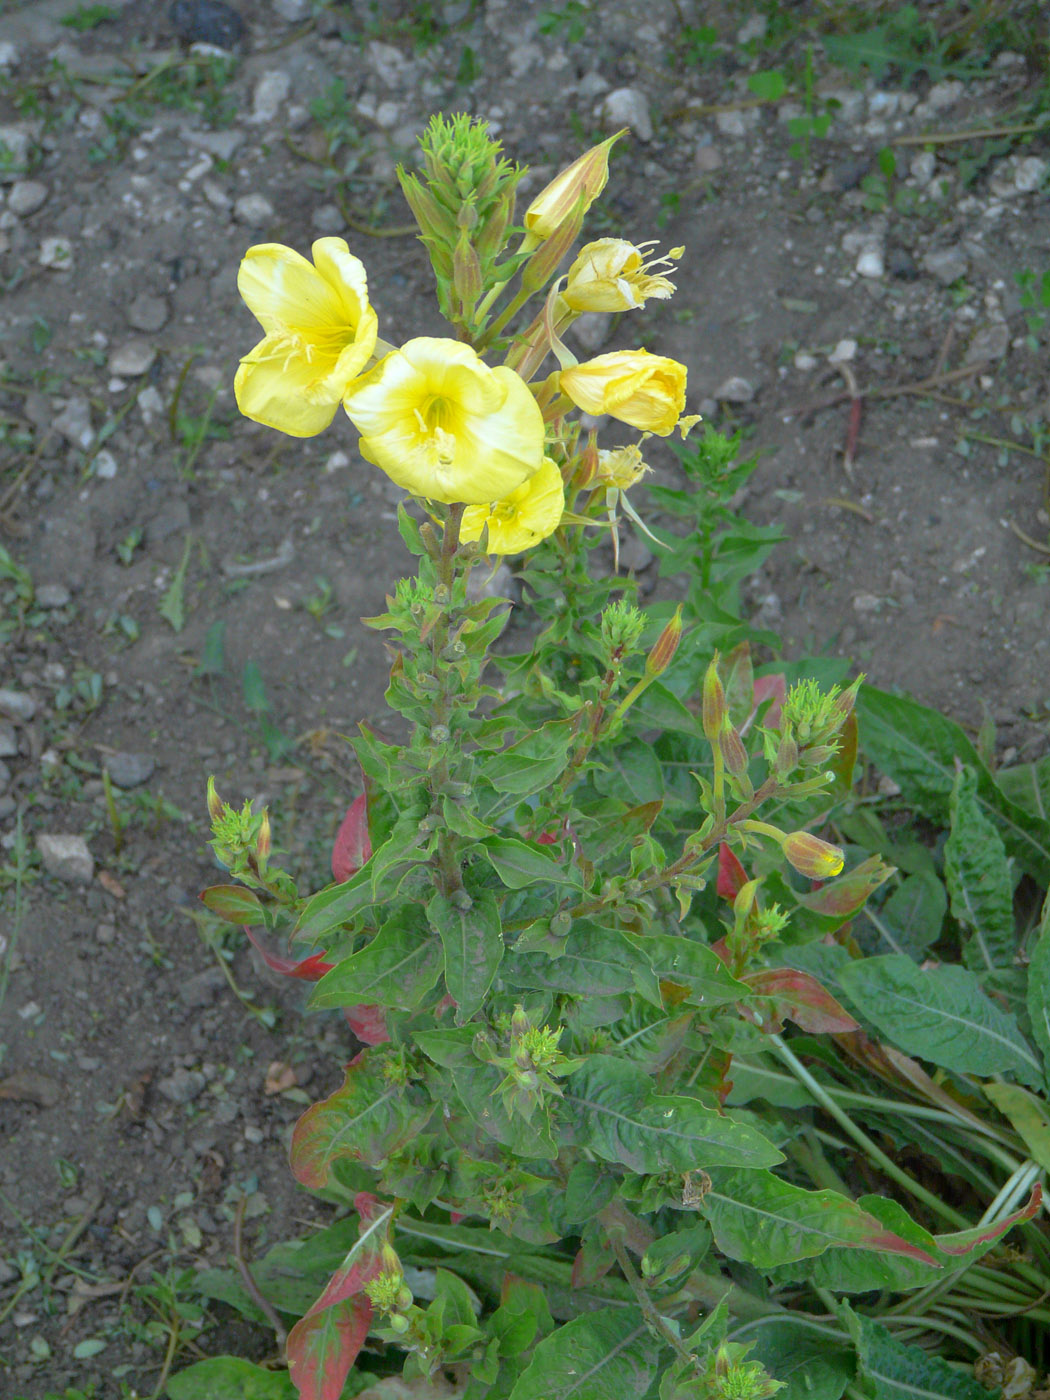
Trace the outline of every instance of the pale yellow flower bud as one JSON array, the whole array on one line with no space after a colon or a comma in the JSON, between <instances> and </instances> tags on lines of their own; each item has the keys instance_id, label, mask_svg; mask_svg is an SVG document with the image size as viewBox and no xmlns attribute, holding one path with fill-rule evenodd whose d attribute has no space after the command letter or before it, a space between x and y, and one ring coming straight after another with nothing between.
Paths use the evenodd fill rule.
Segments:
<instances>
[{"instance_id":1,"label":"pale yellow flower bud","mask_svg":"<svg viewBox=\"0 0 1050 1400\"><path fill-rule=\"evenodd\" d=\"M641 307L649 298L668 299L676 288L667 277L655 271L659 266L673 271L674 259L681 257L684 249L674 248L667 257L645 260L645 252L655 245L651 242L636 246L625 240L606 238L585 245L569 270L561 298L572 311L613 313Z\"/></svg>"},{"instance_id":2,"label":"pale yellow flower bud","mask_svg":"<svg viewBox=\"0 0 1050 1400\"><path fill-rule=\"evenodd\" d=\"M841 849L805 831L796 831L785 836L782 843L783 852L792 866L800 873L814 879L824 880L838 875L844 867L844 856Z\"/></svg>"},{"instance_id":3,"label":"pale yellow flower bud","mask_svg":"<svg viewBox=\"0 0 1050 1400\"><path fill-rule=\"evenodd\" d=\"M671 359L640 350L615 351L562 371L560 377L561 390L582 410L596 416L607 414L640 429L665 437L673 431L684 408L687 370L683 364Z\"/></svg>"},{"instance_id":4,"label":"pale yellow flower bud","mask_svg":"<svg viewBox=\"0 0 1050 1400\"><path fill-rule=\"evenodd\" d=\"M524 225L531 244L550 238L566 220L577 212L578 202L582 199L582 213L586 211L604 188L608 177L609 153L613 145L625 132L626 128L589 150L556 176L534 199L524 215Z\"/></svg>"}]
</instances>

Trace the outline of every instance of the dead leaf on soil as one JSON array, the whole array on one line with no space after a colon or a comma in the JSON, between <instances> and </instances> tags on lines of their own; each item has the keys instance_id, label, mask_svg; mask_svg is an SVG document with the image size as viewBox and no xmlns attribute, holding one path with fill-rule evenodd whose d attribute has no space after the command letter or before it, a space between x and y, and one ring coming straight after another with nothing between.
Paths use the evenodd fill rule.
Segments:
<instances>
[{"instance_id":1,"label":"dead leaf on soil","mask_svg":"<svg viewBox=\"0 0 1050 1400\"><path fill-rule=\"evenodd\" d=\"M153 1077L153 1072L152 1068L146 1068L138 1073L133 1081L126 1087L121 1096L120 1102L123 1109L133 1121L141 1119L145 1113L145 1100L147 1091Z\"/></svg>"},{"instance_id":2,"label":"dead leaf on soil","mask_svg":"<svg viewBox=\"0 0 1050 1400\"><path fill-rule=\"evenodd\" d=\"M272 1096L295 1087L298 1082L294 1068L285 1062L274 1060L269 1066L266 1073L264 1084L264 1091L267 1096Z\"/></svg>"},{"instance_id":3,"label":"dead leaf on soil","mask_svg":"<svg viewBox=\"0 0 1050 1400\"><path fill-rule=\"evenodd\" d=\"M8 1099L35 1103L42 1107L52 1107L62 1098L62 1085L51 1076L32 1070L17 1071L0 1081L0 1099Z\"/></svg>"},{"instance_id":4,"label":"dead leaf on soil","mask_svg":"<svg viewBox=\"0 0 1050 1400\"><path fill-rule=\"evenodd\" d=\"M88 1302L122 1293L127 1287L126 1281L105 1281L93 1284L87 1282L78 1276L74 1281L67 1300L67 1316L71 1318L77 1315Z\"/></svg>"},{"instance_id":5,"label":"dead leaf on soil","mask_svg":"<svg viewBox=\"0 0 1050 1400\"><path fill-rule=\"evenodd\" d=\"M114 877L104 870L97 871L97 880L108 893L118 900L125 898L126 892L123 886Z\"/></svg>"}]
</instances>

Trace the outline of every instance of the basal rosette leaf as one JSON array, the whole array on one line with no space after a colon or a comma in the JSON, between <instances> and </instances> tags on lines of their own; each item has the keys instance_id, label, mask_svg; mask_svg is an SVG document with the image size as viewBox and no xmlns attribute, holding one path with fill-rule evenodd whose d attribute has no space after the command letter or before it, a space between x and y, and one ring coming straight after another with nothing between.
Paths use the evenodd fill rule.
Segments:
<instances>
[{"instance_id":1,"label":"basal rosette leaf","mask_svg":"<svg viewBox=\"0 0 1050 1400\"><path fill-rule=\"evenodd\" d=\"M1044 1085L1050 1089L1050 894L1048 894L1043 907L1039 932L1031 951L1028 972L1027 1007L1031 1023L1033 1037L1042 1055Z\"/></svg>"},{"instance_id":2,"label":"basal rosette leaf","mask_svg":"<svg viewBox=\"0 0 1050 1400\"><path fill-rule=\"evenodd\" d=\"M964 768L957 776L950 800L951 830L944 849L945 876L953 916L970 934L964 948L966 964L975 971L982 972L1012 964L1017 944L1013 905L1013 883L1004 845L992 821L985 815L977 800L976 777L972 769Z\"/></svg>"},{"instance_id":3,"label":"basal rosette leaf","mask_svg":"<svg viewBox=\"0 0 1050 1400\"><path fill-rule=\"evenodd\" d=\"M975 1400L989 1400L989 1391L975 1379L922 1348L901 1343L882 1325L853 1311L845 1302L841 1311L857 1350L858 1362L857 1383L862 1394L873 1400Z\"/></svg>"},{"instance_id":4,"label":"basal rosette leaf","mask_svg":"<svg viewBox=\"0 0 1050 1400\"><path fill-rule=\"evenodd\" d=\"M776 1400L839 1400L855 1374L856 1364L852 1349L846 1345L838 1346L808 1326L788 1319L771 1318L735 1334L740 1339L755 1343L747 1359L762 1362L769 1374L785 1386L777 1392Z\"/></svg>"},{"instance_id":5,"label":"basal rosette leaf","mask_svg":"<svg viewBox=\"0 0 1050 1400\"><path fill-rule=\"evenodd\" d=\"M374 1167L411 1140L428 1122L436 1106L420 1086L400 1084L382 1072L387 1059L382 1050L365 1050L347 1067L343 1085L327 1098L311 1106L298 1121L293 1132L290 1153L292 1171L301 1184L316 1190L326 1186L333 1161L342 1157Z\"/></svg>"},{"instance_id":6,"label":"basal rosette leaf","mask_svg":"<svg viewBox=\"0 0 1050 1400\"><path fill-rule=\"evenodd\" d=\"M576 1143L606 1161L619 1164L638 1174L694 1171L717 1165L767 1167L784 1159L778 1149L753 1127L709 1108L691 1097L653 1094L651 1078L631 1062L604 1055L595 1055L565 1080L564 1103L571 1115Z\"/></svg>"},{"instance_id":7,"label":"basal rosette leaf","mask_svg":"<svg viewBox=\"0 0 1050 1400\"><path fill-rule=\"evenodd\" d=\"M834 1246L900 1254L929 1263L935 1262L933 1253L887 1229L879 1220L847 1198L829 1190L812 1191L797 1187L764 1170L749 1171L721 1169L710 1172L711 1185L698 1193L698 1209L709 1220L719 1247L727 1255L763 1270L820 1254Z\"/></svg>"},{"instance_id":8,"label":"basal rosette leaf","mask_svg":"<svg viewBox=\"0 0 1050 1400\"><path fill-rule=\"evenodd\" d=\"M658 1376L661 1349L637 1308L609 1307L572 1319L538 1344L529 1364L511 1391L510 1400L627 1400L645 1400Z\"/></svg>"}]
</instances>

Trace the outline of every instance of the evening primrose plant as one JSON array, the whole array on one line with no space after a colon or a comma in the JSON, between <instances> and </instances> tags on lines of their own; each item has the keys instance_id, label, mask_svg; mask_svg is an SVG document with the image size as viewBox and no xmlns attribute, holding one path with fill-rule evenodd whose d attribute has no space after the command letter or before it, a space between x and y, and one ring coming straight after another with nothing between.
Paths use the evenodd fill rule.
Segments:
<instances>
[{"instance_id":1,"label":"evening primrose plant","mask_svg":"<svg viewBox=\"0 0 1050 1400\"><path fill-rule=\"evenodd\" d=\"M335 839L332 884L308 895L274 862L268 818L208 790L216 856L236 879L201 896L214 914L242 926L274 969L315 983L310 1008L341 1013L353 1034L340 1084L303 1113L289 1143L295 1179L333 1204L332 1224L232 1273L201 1274L200 1288L274 1327L293 1388L306 1400L354 1396L379 1376L445 1377L466 1400L706 1400L936 1394L978 1400L963 1298L1040 1308L1050 1251L1033 1233L1040 1166L1021 1126L976 1112L974 1071L1024 1093L1044 1071L1022 1031L996 1023L999 1051L975 1066L960 1052L942 1084L878 1038L890 996L856 994L854 922L896 872L838 839L853 808L859 687L758 671L730 594L775 538L734 525L735 443L691 431L685 365L638 348L577 362L562 337L579 313L626 313L670 296L681 250L605 238L577 248L586 212L604 189L615 135L579 157L516 215L516 168L480 122L461 116L430 122L418 172L399 175L432 264L449 335L385 343L363 265L340 238L318 239L310 260L276 244L247 251L239 286L265 334L237 370L237 400L245 415L295 437L352 424L364 460L406 490L399 531L418 570L396 584L371 626L392 635L388 703L401 719L399 744L364 726L352 742L363 780ZM654 525L667 578L689 577L681 598L637 608L632 577L594 568L595 550L622 526L652 436L675 441L687 486L653 491L674 528ZM890 1079L899 1120L949 1142L972 1130L982 1204L970 1221L896 1161L894 1129L871 1075ZM519 556L524 627L512 650L506 602L468 589L469 573L497 555ZM172 1400L232 1384L218 1358L172 1381ZM954 987L929 990L917 963L883 979L929 1008ZM238 1362L238 1394L286 1393L269 1373ZM999 1248L1013 1226L1026 1233L1024 1269ZM880 1389L886 1374L912 1377L914 1388ZM909 1293L943 1302L915 1316Z\"/></svg>"}]
</instances>

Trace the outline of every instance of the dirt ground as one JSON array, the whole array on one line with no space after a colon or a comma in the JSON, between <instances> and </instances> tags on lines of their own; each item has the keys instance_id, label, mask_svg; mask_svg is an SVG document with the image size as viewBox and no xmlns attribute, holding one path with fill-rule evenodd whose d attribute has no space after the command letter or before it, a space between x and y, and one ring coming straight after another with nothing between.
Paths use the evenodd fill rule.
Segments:
<instances>
[{"instance_id":1,"label":"dirt ground","mask_svg":"<svg viewBox=\"0 0 1050 1400\"><path fill-rule=\"evenodd\" d=\"M425 253L409 235L393 172L431 111L468 109L489 119L512 156L533 166L526 196L593 139L629 121L600 214L587 231L686 246L674 301L601 327L583 323L580 354L643 343L688 363L690 404L762 455L743 511L790 536L749 588L749 607L784 638L784 654L846 654L879 686L903 688L975 728L992 718L999 755L1027 762L1046 752L1050 727L1047 337L1021 293L1050 267L1047 129L953 143L951 132L1010 127L1046 78L1027 53L1001 50L979 76L834 68L814 42L811 97L797 95L809 8L794 6L798 40L777 50L762 6L674 3L568 5L518 0L385 5L239 0L240 38L222 5L112 0L102 23L71 28L90 8L63 0L0 1L0 543L12 562L0 586L0 1252L0 1391L34 1400L68 1385L152 1395L161 1376L166 1327L121 1289L231 1254L234 1205L245 1196L249 1250L294 1233L321 1210L290 1188L282 1143L305 1101L332 1086L348 1040L336 1018L301 1018L302 987L279 986L233 937L215 955L192 920L198 890L220 878L205 844L204 783L213 772L224 796L269 800L277 839L308 889L325 882L327 845L356 782L341 736L363 719L382 724L386 663L378 636L360 627L408 563L394 526L398 492L360 459L343 414L323 437L300 443L237 418L231 387L236 362L258 336L235 291L238 260L249 243L345 236L365 263L385 340L440 331ZM793 90L777 101L757 99L746 78L760 68L788 71ZM210 1332L200 1344L266 1352L265 1336ZM203 35L235 49L229 61L186 48ZM798 119L826 112L831 128L800 141ZM120 843L103 788L110 770Z\"/></svg>"}]
</instances>

